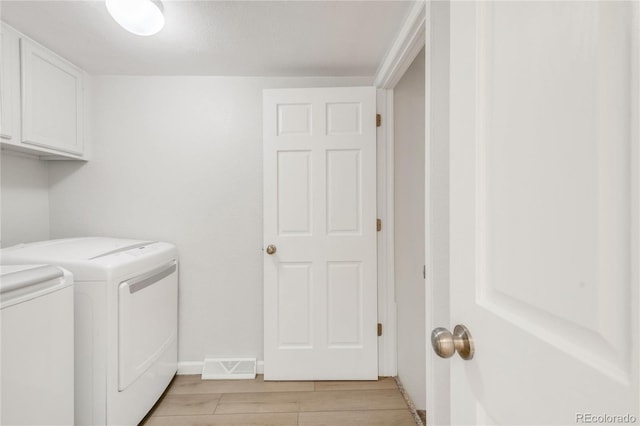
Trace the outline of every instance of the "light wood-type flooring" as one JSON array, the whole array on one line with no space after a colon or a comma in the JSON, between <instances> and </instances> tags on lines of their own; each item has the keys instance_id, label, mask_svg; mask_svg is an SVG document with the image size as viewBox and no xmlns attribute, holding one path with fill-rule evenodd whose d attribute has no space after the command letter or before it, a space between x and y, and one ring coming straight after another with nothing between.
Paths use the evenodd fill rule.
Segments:
<instances>
[{"instance_id":1,"label":"light wood-type flooring","mask_svg":"<svg viewBox=\"0 0 640 426\"><path fill-rule=\"evenodd\" d=\"M265 382L260 374L255 380L201 380L199 375L175 376L167 392L141 424L145 426L221 426L225 425L244 426L347 426L416 426L416 422L393 378L382 378L377 381Z\"/></svg>"}]
</instances>

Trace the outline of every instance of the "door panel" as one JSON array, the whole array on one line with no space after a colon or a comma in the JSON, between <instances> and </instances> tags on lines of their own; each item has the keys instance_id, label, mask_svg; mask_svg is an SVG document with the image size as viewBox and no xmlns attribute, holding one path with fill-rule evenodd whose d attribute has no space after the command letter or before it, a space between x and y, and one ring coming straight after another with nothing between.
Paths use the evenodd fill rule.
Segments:
<instances>
[{"instance_id":1,"label":"door panel","mask_svg":"<svg viewBox=\"0 0 640 426\"><path fill-rule=\"evenodd\" d=\"M361 103L328 103L326 107L327 109L327 135L357 135L361 134L362 123L361 110Z\"/></svg>"},{"instance_id":2,"label":"door panel","mask_svg":"<svg viewBox=\"0 0 640 426\"><path fill-rule=\"evenodd\" d=\"M20 44L22 99L22 142L75 154L83 154L82 123L82 94L83 90L82 75L80 70L43 48L24 38L20 38Z\"/></svg>"},{"instance_id":3,"label":"door panel","mask_svg":"<svg viewBox=\"0 0 640 426\"><path fill-rule=\"evenodd\" d=\"M327 232L329 236L342 235L361 235L362 187L361 189L360 150L327 150L327 169Z\"/></svg>"},{"instance_id":4,"label":"door panel","mask_svg":"<svg viewBox=\"0 0 640 426\"><path fill-rule=\"evenodd\" d=\"M279 263L278 277L278 305L276 309L278 313L278 349L307 348L312 348L312 334L311 327L313 310L311 296L312 292L311 271L311 264L299 262Z\"/></svg>"},{"instance_id":5,"label":"door panel","mask_svg":"<svg viewBox=\"0 0 640 426\"><path fill-rule=\"evenodd\" d=\"M332 88L269 90L264 91L264 245L274 245L277 251L264 257L265 325L265 376L266 380L357 379L377 379L377 362L376 189L375 88Z\"/></svg>"},{"instance_id":6,"label":"door panel","mask_svg":"<svg viewBox=\"0 0 640 426\"><path fill-rule=\"evenodd\" d=\"M278 136L291 135L311 135L312 109L311 104L279 104L277 107L278 124L277 131Z\"/></svg>"},{"instance_id":7,"label":"door panel","mask_svg":"<svg viewBox=\"0 0 640 426\"><path fill-rule=\"evenodd\" d=\"M363 321L362 298L363 285L362 280L361 262L328 262L327 286L328 336L327 343L330 348L350 347L355 348L362 348Z\"/></svg>"},{"instance_id":8,"label":"door panel","mask_svg":"<svg viewBox=\"0 0 640 426\"><path fill-rule=\"evenodd\" d=\"M476 342L476 357L470 361L450 359L452 375L452 422L458 424L580 424L580 414L640 415L638 331L638 66L638 3L623 2L454 2L451 6L451 327L459 323L468 326Z\"/></svg>"},{"instance_id":9,"label":"door panel","mask_svg":"<svg viewBox=\"0 0 640 426\"><path fill-rule=\"evenodd\" d=\"M278 213L278 231L280 235L311 235L311 204L312 200L311 181L311 151L282 151L278 153L277 163L278 197L277 201Z\"/></svg>"}]
</instances>

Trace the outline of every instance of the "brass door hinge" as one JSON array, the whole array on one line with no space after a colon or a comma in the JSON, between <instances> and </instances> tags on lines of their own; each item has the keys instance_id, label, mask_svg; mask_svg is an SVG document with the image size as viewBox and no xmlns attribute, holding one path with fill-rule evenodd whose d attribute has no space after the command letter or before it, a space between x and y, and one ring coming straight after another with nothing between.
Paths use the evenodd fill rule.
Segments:
<instances>
[{"instance_id":1,"label":"brass door hinge","mask_svg":"<svg viewBox=\"0 0 640 426\"><path fill-rule=\"evenodd\" d=\"M379 323L377 325L377 334L378 336L382 336L382 325L383 324Z\"/></svg>"},{"instance_id":2,"label":"brass door hinge","mask_svg":"<svg viewBox=\"0 0 640 426\"><path fill-rule=\"evenodd\" d=\"M376 114L376 127L381 127L382 119L381 114Z\"/></svg>"},{"instance_id":3,"label":"brass door hinge","mask_svg":"<svg viewBox=\"0 0 640 426\"><path fill-rule=\"evenodd\" d=\"M381 219L377 219L376 224L377 233L378 231L379 233L382 229L382 221Z\"/></svg>"}]
</instances>

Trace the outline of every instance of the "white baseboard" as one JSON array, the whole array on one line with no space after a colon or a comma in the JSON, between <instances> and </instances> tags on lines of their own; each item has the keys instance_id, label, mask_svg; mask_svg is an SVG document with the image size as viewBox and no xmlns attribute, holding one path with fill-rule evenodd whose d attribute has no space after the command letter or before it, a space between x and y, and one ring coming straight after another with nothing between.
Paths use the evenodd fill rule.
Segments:
<instances>
[{"instance_id":1,"label":"white baseboard","mask_svg":"<svg viewBox=\"0 0 640 426\"><path fill-rule=\"evenodd\" d=\"M178 366L177 375L201 375L204 365L204 361L188 361L184 362L179 362ZM257 361L256 370L257 374L264 374L264 361Z\"/></svg>"},{"instance_id":2,"label":"white baseboard","mask_svg":"<svg viewBox=\"0 0 640 426\"><path fill-rule=\"evenodd\" d=\"M201 375L202 373L204 361L197 362L199 361L194 361L190 362L179 362L178 365L177 375Z\"/></svg>"}]
</instances>

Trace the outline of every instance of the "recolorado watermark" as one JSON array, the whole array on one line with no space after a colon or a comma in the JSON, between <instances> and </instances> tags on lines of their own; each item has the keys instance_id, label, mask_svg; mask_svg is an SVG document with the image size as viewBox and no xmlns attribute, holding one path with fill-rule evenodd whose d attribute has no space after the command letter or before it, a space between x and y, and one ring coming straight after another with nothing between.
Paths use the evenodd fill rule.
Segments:
<instances>
[{"instance_id":1,"label":"recolorado watermark","mask_svg":"<svg viewBox=\"0 0 640 426\"><path fill-rule=\"evenodd\" d=\"M603 414L585 413L576 413L576 423L581 424L636 424L638 420L637 417L630 414L618 415L612 415L604 413Z\"/></svg>"}]
</instances>

